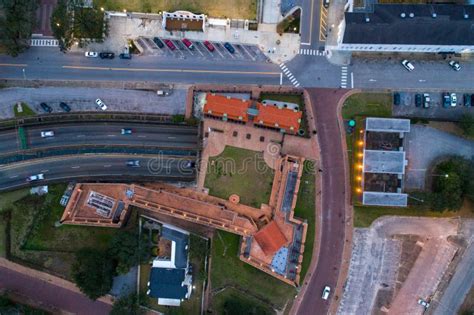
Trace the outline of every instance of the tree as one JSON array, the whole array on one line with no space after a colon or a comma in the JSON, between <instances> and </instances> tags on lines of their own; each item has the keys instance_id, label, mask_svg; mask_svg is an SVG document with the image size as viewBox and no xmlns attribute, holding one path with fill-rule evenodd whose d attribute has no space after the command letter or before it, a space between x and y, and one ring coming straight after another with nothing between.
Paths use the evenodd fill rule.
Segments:
<instances>
[{"instance_id":1,"label":"tree","mask_svg":"<svg viewBox=\"0 0 474 315\"><path fill-rule=\"evenodd\" d=\"M139 304L139 296L135 293L121 298L115 302L112 309L110 313L110 315L141 315L145 313L140 307ZM140 296L140 299L145 298L144 296Z\"/></svg>"},{"instance_id":2,"label":"tree","mask_svg":"<svg viewBox=\"0 0 474 315\"><path fill-rule=\"evenodd\" d=\"M462 129L464 133L464 135L471 137L474 137L474 115L469 113L467 113L462 116L460 121L459 124Z\"/></svg>"},{"instance_id":3,"label":"tree","mask_svg":"<svg viewBox=\"0 0 474 315\"><path fill-rule=\"evenodd\" d=\"M112 287L115 266L113 260L107 255L107 251L103 251L91 248L86 248L79 250L76 254L76 260L72 269L72 277L82 292L92 299L95 300L109 292Z\"/></svg>"},{"instance_id":4,"label":"tree","mask_svg":"<svg viewBox=\"0 0 474 315\"><path fill-rule=\"evenodd\" d=\"M73 20L72 13L68 8L68 0L59 0L53 12L51 20L51 26L53 33L54 37L59 41L59 46L61 51L65 52L71 47L74 40L72 30L73 32L72 23Z\"/></svg>"},{"instance_id":5,"label":"tree","mask_svg":"<svg viewBox=\"0 0 474 315\"><path fill-rule=\"evenodd\" d=\"M124 274L128 272L130 268L139 264L145 262L149 259L150 252L149 251L148 241L143 233L141 241L139 240L138 231L126 231L128 232L117 233L110 242L109 249L109 254L117 263L116 273L120 274Z\"/></svg>"},{"instance_id":6,"label":"tree","mask_svg":"<svg viewBox=\"0 0 474 315\"><path fill-rule=\"evenodd\" d=\"M0 39L8 54L15 56L22 52L29 47L29 40L36 22L35 15L37 5L37 1L25 0L1 0L0 4L1 4L0 8L3 8L5 16L0 18Z\"/></svg>"}]
</instances>

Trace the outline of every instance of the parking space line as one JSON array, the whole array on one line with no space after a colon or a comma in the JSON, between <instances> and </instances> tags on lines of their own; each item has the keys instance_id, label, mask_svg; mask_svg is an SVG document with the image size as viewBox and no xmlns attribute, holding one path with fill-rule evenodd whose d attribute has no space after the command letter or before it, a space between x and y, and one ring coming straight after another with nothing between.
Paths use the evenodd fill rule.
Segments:
<instances>
[{"instance_id":1,"label":"parking space line","mask_svg":"<svg viewBox=\"0 0 474 315\"><path fill-rule=\"evenodd\" d=\"M232 55L223 45L221 45L222 49L226 51L229 56L234 59L236 59L236 58L233 53Z\"/></svg>"},{"instance_id":2,"label":"parking space line","mask_svg":"<svg viewBox=\"0 0 474 315\"><path fill-rule=\"evenodd\" d=\"M198 47L197 43L194 43L195 50L201 54L201 56L205 56L204 55Z\"/></svg>"},{"instance_id":3,"label":"parking space line","mask_svg":"<svg viewBox=\"0 0 474 315\"><path fill-rule=\"evenodd\" d=\"M215 52L216 50L223 59L225 58L223 54L221 53L216 44L217 43L212 42L214 43L212 43L215 48Z\"/></svg>"},{"instance_id":4,"label":"parking space line","mask_svg":"<svg viewBox=\"0 0 474 315\"><path fill-rule=\"evenodd\" d=\"M243 51L245 51L248 56L254 61L256 60L256 56L254 56L251 54L250 53L245 47L245 45L241 45Z\"/></svg>"}]
</instances>

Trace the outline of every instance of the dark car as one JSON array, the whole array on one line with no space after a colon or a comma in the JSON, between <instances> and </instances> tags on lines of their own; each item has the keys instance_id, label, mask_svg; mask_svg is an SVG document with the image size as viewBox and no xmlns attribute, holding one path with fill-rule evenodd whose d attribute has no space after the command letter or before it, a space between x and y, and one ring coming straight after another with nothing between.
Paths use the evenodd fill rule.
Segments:
<instances>
[{"instance_id":1,"label":"dark car","mask_svg":"<svg viewBox=\"0 0 474 315\"><path fill-rule=\"evenodd\" d=\"M51 107L45 103L40 103L41 108L45 111L45 112L50 113L53 111Z\"/></svg>"},{"instance_id":2,"label":"dark car","mask_svg":"<svg viewBox=\"0 0 474 315\"><path fill-rule=\"evenodd\" d=\"M203 43L210 52L213 52L215 49L213 45L208 41L204 41Z\"/></svg>"},{"instance_id":3,"label":"dark car","mask_svg":"<svg viewBox=\"0 0 474 315\"><path fill-rule=\"evenodd\" d=\"M102 52L98 54L101 59L114 59L115 55L114 53L110 52Z\"/></svg>"},{"instance_id":4,"label":"dark car","mask_svg":"<svg viewBox=\"0 0 474 315\"><path fill-rule=\"evenodd\" d=\"M464 94L463 97L464 106L469 107L473 104L471 102L472 98L472 95L468 94Z\"/></svg>"},{"instance_id":5,"label":"dark car","mask_svg":"<svg viewBox=\"0 0 474 315\"><path fill-rule=\"evenodd\" d=\"M393 95L393 99L394 105L398 105L396 106L400 105L401 99L400 94L398 93L394 93Z\"/></svg>"},{"instance_id":6,"label":"dark car","mask_svg":"<svg viewBox=\"0 0 474 315\"><path fill-rule=\"evenodd\" d=\"M71 110L71 109L66 103L62 102L60 102L60 108L64 110L66 112L70 112Z\"/></svg>"},{"instance_id":7,"label":"dark car","mask_svg":"<svg viewBox=\"0 0 474 315\"><path fill-rule=\"evenodd\" d=\"M122 52L119 56L120 59L132 59L132 58L131 54L123 53Z\"/></svg>"},{"instance_id":8,"label":"dark car","mask_svg":"<svg viewBox=\"0 0 474 315\"><path fill-rule=\"evenodd\" d=\"M415 105L416 107L420 107L422 104L422 95L420 94L416 94L415 97Z\"/></svg>"},{"instance_id":9,"label":"dark car","mask_svg":"<svg viewBox=\"0 0 474 315\"><path fill-rule=\"evenodd\" d=\"M160 48L163 48L164 46L163 42L157 37L154 37L153 40L156 45Z\"/></svg>"},{"instance_id":10,"label":"dark car","mask_svg":"<svg viewBox=\"0 0 474 315\"><path fill-rule=\"evenodd\" d=\"M445 92L442 94L443 98L443 107L448 108L451 106L451 98L449 93L447 92Z\"/></svg>"},{"instance_id":11,"label":"dark car","mask_svg":"<svg viewBox=\"0 0 474 315\"><path fill-rule=\"evenodd\" d=\"M236 53L235 52L235 49L234 48L230 43L226 42L225 44L224 42L224 47L232 54Z\"/></svg>"},{"instance_id":12,"label":"dark car","mask_svg":"<svg viewBox=\"0 0 474 315\"><path fill-rule=\"evenodd\" d=\"M172 50L175 50L176 48L176 47L172 41L168 39L165 39L164 41L167 46Z\"/></svg>"}]
</instances>

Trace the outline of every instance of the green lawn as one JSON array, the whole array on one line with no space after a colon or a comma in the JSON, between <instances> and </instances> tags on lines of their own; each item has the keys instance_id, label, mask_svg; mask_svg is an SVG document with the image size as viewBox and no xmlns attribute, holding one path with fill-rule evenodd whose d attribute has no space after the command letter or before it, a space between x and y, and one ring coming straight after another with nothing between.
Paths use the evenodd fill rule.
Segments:
<instances>
[{"instance_id":1,"label":"green lawn","mask_svg":"<svg viewBox=\"0 0 474 315\"><path fill-rule=\"evenodd\" d=\"M203 13L211 17L215 17L256 20L257 0L219 0L215 1L209 0L94 0L94 5L98 8L102 7L109 10L121 11L125 9L130 12L136 12L157 13L163 11L173 12L179 10L190 11L194 13Z\"/></svg>"},{"instance_id":2,"label":"green lawn","mask_svg":"<svg viewBox=\"0 0 474 315\"><path fill-rule=\"evenodd\" d=\"M276 313L269 306L250 296L249 296L242 292L232 288L228 288L224 290L213 296L212 300L213 310L218 314L241 315L239 314L254 315L268 315Z\"/></svg>"},{"instance_id":3,"label":"green lawn","mask_svg":"<svg viewBox=\"0 0 474 315\"><path fill-rule=\"evenodd\" d=\"M15 117L21 117L34 116L38 114L32 110L26 103L21 103L22 105L22 113L18 112L18 106L15 104L14 106L13 104Z\"/></svg>"},{"instance_id":4,"label":"green lawn","mask_svg":"<svg viewBox=\"0 0 474 315\"><path fill-rule=\"evenodd\" d=\"M292 287L275 278L240 260L238 256L240 236L218 230L213 238L212 251L211 284L214 291L229 286L235 287L260 300L270 305L274 305L278 308L283 308L287 302L292 301L295 294L296 290Z\"/></svg>"},{"instance_id":5,"label":"green lawn","mask_svg":"<svg viewBox=\"0 0 474 315\"><path fill-rule=\"evenodd\" d=\"M20 199L21 199L29 194L29 188L23 188L25 189L21 189L9 192L0 193L0 212L3 212L4 210L11 209L13 206L14 202Z\"/></svg>"},{"instance_id":6,"label":"green lawn","mask_svg":"<svg viewBox=\"0 0 474 315\"><path fill-rule=\"evenodd\" d=\"M342 115L344 119L350 119L356 116L385 117L391 117L392 93L358 93L360 94L355 94L348 97L343 106L342 111Z\"/></svg>"},{"instance_id":7,"label":"green lawn","mask_svg":"<svg viewBox=\"0 0 474 315\"><path fill-rule=\"evenodd\" d=\"M229 146L226 146L225 150L218 156L209 159L208 168L205 183L205 187L209 188L209 194L224 199L228 199L231 194L236 194L240 196L240 203L259 208L262 203L268 203L270 197L274 174L273 170L267 166L263 158L263 153Z\"/></svg>"},{"instance_id":8,"label":"green lawn","mask_svg":"<svg viewBox=\"0 0 474 315\"><path fill-rule=\"evenodd\" d=\"M5 220L7 219L2 215L0 215L0 257L5 257L6 255L6 245L7 240L6 236L7 230L7 223Z\"/></svg>"},{"instance_id":9,"label":"green lawn","mask_svg":"<svg viewBox=\"0 0 474 315\"><path fill-rule=\"evenodd\" d=\"M303 283L307 271L311 262L313 250L315 234L315 215L316 211L315 198L315 172L314 162L308 160L304 162L304 169L301 180L298 195L298 197L294 212L295 216L307 220L308 226L307 234L306 238L304 255L302 265L300 283Z\"/></svg>"}]
</instances>

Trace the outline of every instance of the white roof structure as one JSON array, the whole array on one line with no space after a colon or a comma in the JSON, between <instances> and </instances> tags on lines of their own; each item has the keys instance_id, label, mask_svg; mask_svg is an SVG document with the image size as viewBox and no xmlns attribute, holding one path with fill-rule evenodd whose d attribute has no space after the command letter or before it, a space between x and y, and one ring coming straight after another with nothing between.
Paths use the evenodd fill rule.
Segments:
<instances>
[{"instance_id":1,"label":"white roof structure","mask_svg":"<svg viewBox=\"0 0 474 315\"><path fill-rule=\"evenodd\" d=\"M379 206L387 206L402 207L406 207L408 202L408 195L403 193L396 193L374 192L364 192L363 195L363 201L362 199L364 205Z\"/></svg>"},{"instance_id":2,"label":"white roof structure","mask_svg":"<svg viewBox=\"0 0 474 315\"><path fill-rule=\"evenodd\" d=\"M366 131L385 132L395 132L399 133L401 132L405 133L410 132L410 119L404 119L382 118L366 118Z\"/></svg>"},{"instance_id":3,"label":"white roof structure","mask_svg":"<svg viewBox=\"0 0 474 315\"><path fill-rule=\"evenodd\" d=\"M364 154L363 163L365 173L376 173L399 174L405 174L405 151L393 151L371 150L364 150Z\"/></svg>"}]
</instances>

